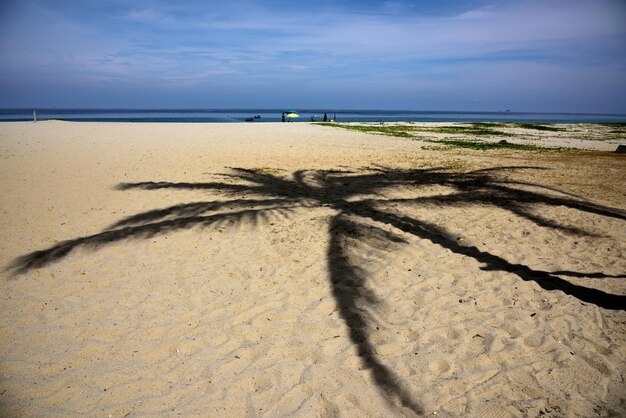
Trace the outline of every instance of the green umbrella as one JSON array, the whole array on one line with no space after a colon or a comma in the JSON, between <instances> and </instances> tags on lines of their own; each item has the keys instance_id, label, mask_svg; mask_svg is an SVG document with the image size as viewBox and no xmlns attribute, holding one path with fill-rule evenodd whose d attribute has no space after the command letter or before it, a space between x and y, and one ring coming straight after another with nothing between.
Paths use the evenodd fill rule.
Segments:
<instances>
[{"instance_id":1,"label":"green umbrella","mask_svg":"<svg viewBox=\"0 0 626 418\"><path fill-rule=\"evenodd\" d=\"M297 114L297 111L295 110L285 110L284 113L291 114Z\"/></svg>"}]
</instances>

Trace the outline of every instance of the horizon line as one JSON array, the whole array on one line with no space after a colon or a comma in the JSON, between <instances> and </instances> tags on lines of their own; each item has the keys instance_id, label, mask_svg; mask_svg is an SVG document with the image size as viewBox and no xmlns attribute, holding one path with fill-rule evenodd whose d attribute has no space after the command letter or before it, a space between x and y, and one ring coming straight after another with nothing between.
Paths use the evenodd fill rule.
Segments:
<instances>
[{"instance_id":1,"label":"horizon line","mask_svg":"<svg viewBox=\"0 0 626 418\"><path fill-rule=\"evenodd\" d=\"M458 113L477 114L502 114L521 115L528 114L551 115L591 115L614 116L626 116L626 113L614 113L580 112L555 111L549 112L527 111L495 110L425 110L403 109L345 108L308 108L300 107L301 111L324 112L339 112L358 111L381 112L400 112L423 113L449 113L454 114ZM240 111L246 110L262 111L281 112L290 107L280 108L244 107L212 108L188 108L182 107L166 108L154 107L156 108L144 107L37 107L0 107L0 111L38 111L52 110L56 111L71 110L100 111L176 111L180 112L187 111Z\"/></svg>"}]
</instances>

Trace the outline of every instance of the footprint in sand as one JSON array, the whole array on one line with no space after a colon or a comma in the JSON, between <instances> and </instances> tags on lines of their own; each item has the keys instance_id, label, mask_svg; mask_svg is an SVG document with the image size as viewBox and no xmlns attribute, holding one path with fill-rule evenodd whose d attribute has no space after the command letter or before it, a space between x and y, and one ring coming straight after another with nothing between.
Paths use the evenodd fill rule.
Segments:
<instances>
[{"instance_id":1,"label":"footprint in sand","mask_svg":"<svg viewBox=\"0 0 626 418\"><path fill-rule=\"evenodd\" d=\"M598 356L591 356L581 355L582 358L588 365L592 367L603 375L607 376L611 376L613 374L609 366Z\"/></svg>"},{"instance_id":2,"label":"footprint in sand","mask_svg":"<svg viewBox=\"0 0 626 418\"><path fill-rule=\"evenodd\" d=\"M453 328L450 328L446 330L446 337L450 339L456 340L460 338L461 337L461 333L457 330Z\"/></svg>"},{"instance_id":3,"label":"footprint in sand","mask_svg":"<svg viewBox=\"0 0 626 418\"><path fill-rule=\"evenodd\" d=\"M545 339L543 335L539 333L532 333L524 338L524 343L529 347L537 347L541 346L544 342Z\"/></svg>"},{"instance_id":4,"label":"footprint in sand","mask_svg":"<svg viewBox=\"0 0 626 418\"><path fill-rule=\"evenodd\" d=\"M443 360L434 360L429 363L429 367L431 371L438 373L443 373L447 372L450 368L449 364L447 361Z\"/></svg>"}]
</instances>

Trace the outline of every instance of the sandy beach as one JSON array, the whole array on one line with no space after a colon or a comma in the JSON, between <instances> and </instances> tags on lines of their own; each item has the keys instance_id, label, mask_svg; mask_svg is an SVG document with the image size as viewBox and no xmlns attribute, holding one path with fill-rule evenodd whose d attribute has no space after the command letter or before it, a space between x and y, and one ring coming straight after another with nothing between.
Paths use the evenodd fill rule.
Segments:
<instances>
[{"instance_id":1,"label":"sandy beach","mask_svg":"<svg viewBox=\"0 0 626 418\"><path fill-rule=\"evenodd\" d=\"M0 123L0 267L0 417L65 416L382 417L393 416L482 417L579 417L626 416L626 156L612 152L620 141L577 140L562 133L542 132L532 143L587 149L545 153L511 150L440 149L432 143L304 123L216 124L80 123L74 122Z\"/></svg>"}]
</instances>

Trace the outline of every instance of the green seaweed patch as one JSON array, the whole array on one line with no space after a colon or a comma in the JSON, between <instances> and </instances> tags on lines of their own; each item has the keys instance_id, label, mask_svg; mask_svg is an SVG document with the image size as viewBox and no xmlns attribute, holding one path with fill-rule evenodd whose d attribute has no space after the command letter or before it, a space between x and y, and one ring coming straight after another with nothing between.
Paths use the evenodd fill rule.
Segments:
<instances>
[{"instance_id":1,"label":"green seaweed patch","mask_svg":"<svg viewBox=\"0 0 626 418\"><path fill-rule=\"evenodd\" d=\"M616 122L614 123L582 124L576 126L577 130L572 133L576 134L576 139L596 141L623 140L626 136L626 123Z\"/></svg>"},{"instance_id":2,"label":"green seaweed patch","mask_svg":"<svg viewBox=\"0 0 626 418\"><path fill-rule=\"evenodd\" d=\"M483 125L475 126L471 125L445 126L435 126L431 127L425 126L415 126L393 125L388 126L382 125L354 125L330 123L322 123L325 125L361 132L372 133L405 138L413 138L415 132L420 132L463 135L476 136L494 136L507 137L512 135L508 133L486 127Z\"/></svg>"},{"instance_id":3,"label":"green seaweed patch","mask_svg":"<svg viewBox=\"0 0 626 418\"><path fill-rule=\"evenodd\" d=\"M484 128L503 127L508 127L510 123L504 122L472 122L471 125L476 128Z\"/></svg>"},{"instance_id":4,"label":"green seaweed patch","mask_svg":"<svg viewBox=\"0 0 626 418\"><path fill-rule=\"evenodd\" d=\"M502 127L506 128L517 127L527 129L531 129L545 131L566 131L568 130L562 127L553 126L555 124L546 123L542 124L538 123L516 122L474 122L470 124L473 126L471 127L478 128L488 129L496 127Z\"/></svg>"},{"instance_id":5,"label":"green seaweed patch","mask_svg":"<svg viewBox=\"0 0 626 418\"><path fill-rule=\"evenodd\" d=\"M473 126L473 124L469 126L447 126L427 127L423 127L417 128L421 131L433 133L452 134L457 134L477 136L512 136L512 134L501 131L482 126Z\"/></svg>"},{"instance_id":6,"label":"green seaweed patch","mask_svg":"<svg viewBox=\"0 0 626 418\"><path fill-rule=\"evenodd\" d=\"M624 122L609 122L607 123L599 123L598 125L615 128L626 128L626 123Z\"/></svg>"},{"instance_id":7,"label":"green seaweed patch","mask_svg":"<svg viewBox=\"0 0 626 418\"><path fill-rule=\"evenodd\" d=\"M451 139L446 139L442 140L423 140L426 142L434 143L444 145L450 148L465 148L483 151L488 150L499 149L516 150L538 152L560 152L572 150L574 149L570 148L561 147L555 148L542 147L530 144L517 144L504 141L497 142L477 141Z\"/></svg>"},{"instance_id":8,"label":"green seaweed patch","mask_svg":"<svg viewBox=\"0 0 626 418\"><path fill-rule=\"evenodd\" d=\"M619 123L615 122L617 123L604 123L600 125L606 128L611 128L606 132L609 134L613 137L617 136L626 135L626 123Z\"/></svg>"},{"instance_id":9,"label":"green seaweed patch","mask_svg":"<svg viewBox=\"0 0 626 418\"><path fill-rule=\"evenodd\" d=\"M424 150L441 151L450 150L454 148L448 146L442 145L432 145L428 146L423 146L422 149Z\"/></svg>"},{"instance_id":10,"label":"green seaweed patch","mask_svg":"<svg viewBox=\"0 0 626 418\"><path fill-rule=\"evenodd\" d=\"M352 125L332 123L321 123L324 125L336 127L345 129L355 131L370 133L380 134L397 137L410 138L414 136L408 133L414 129L412 127L404 126L383 126L385 125L378 126Z\"/></svg>"},{"instance_id":11,"label":"green seaweed patch","mask_svg":"<svg viewBox=\"0 0 626 418\"><path fill-rule=\"evenodd\" d=\"M530 129L544 131L550 131L559 132L566 131L567 129L560 127L553 126L552 124L525 123L513 123L510 125L517 127L525 129Z\"/></svg>"}]
</instances>

